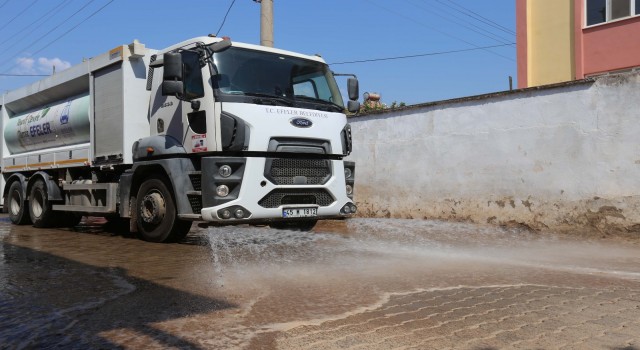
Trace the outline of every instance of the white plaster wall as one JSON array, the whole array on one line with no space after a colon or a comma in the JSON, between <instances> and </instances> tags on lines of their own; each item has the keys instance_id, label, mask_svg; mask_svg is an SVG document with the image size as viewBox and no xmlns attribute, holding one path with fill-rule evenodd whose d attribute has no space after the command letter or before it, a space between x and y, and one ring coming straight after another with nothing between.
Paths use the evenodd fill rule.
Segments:
<instances>
[{"instance_id":1,"label":"white plaster wall","mask_svg":"<svg viewBox=\"0 0 640 350\"><path fill-rule=\"evenodd\" d=\"M356 160L356 200L363 215L464 220L484 223L525 225L536 229L581 230L609 233L640 233L640 88L640 74L627 74L600 78L594 82L537 90L525 90L510 94L439 104L352 118L354 152L349 160Z\"/></svg>"}]
</instances>

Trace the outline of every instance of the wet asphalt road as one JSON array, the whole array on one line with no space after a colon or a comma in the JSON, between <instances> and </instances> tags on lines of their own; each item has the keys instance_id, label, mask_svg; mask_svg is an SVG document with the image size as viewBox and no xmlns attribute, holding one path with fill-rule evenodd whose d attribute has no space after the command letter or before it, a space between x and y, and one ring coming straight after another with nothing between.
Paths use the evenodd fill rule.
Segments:
<instances>
[{"instance_id":1,"label":"wet asphalt road","mask_svg":"<svg viewBox=\"0 0 640 350\"><path fill-rule=\"evenodd\" d=\"M321 223L310 233L278 231L262 227L195 228L182 244L150 244L107 228L99 218L86 221L75 229L36 229L29 226L11 226L4 214L0 219L0 348L142 349L157 348L203 349L586 349L640 349L640 240L584 239L460 223L387 219L358 219Z\"/></svg>"}]
</instances>

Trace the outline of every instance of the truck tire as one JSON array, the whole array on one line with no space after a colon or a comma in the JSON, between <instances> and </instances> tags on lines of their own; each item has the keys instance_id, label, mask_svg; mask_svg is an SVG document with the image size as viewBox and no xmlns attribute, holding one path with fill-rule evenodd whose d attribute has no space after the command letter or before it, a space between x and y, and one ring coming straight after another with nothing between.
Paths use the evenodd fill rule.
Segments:
<instances>
[{"instance_id":1,"label":"truck tire","mask_svg":"<svg viewBox=\"0 0 640 350\"><path fill-rule=\"evenodd\" d=\"M44 181L40 179L36 180L31 189L29 197L29 212L30 218L34 226L39 228L50 227L54 224L55 219L51 204L48 198L46 185Z\"/></svg>"},{"instance_id":2,"label":"truck tire","mask_svg":"<svg viewBox=\"0 0 640 350\"><path fill-rule=\"evenodd\" d=\"M273 222L268 225L272 228L282 230L303 231L308 231L312 230L315 225L317 224L317 220L303 220L299 221L283 221Z\"/></svg>"},{"instance_id":3,"label":"truck tire","mask_svg":"<svg viewBox=\"0 0 640 350\"><path fill-rule=\"evenodd\" d=\"M30 218L26 204L27 204L23 195L23 190L22 185L20 181L16 181L11 184L5 200L5 207L9 215L11 222L17 225L23 225L31 223Z\"/></svg>"},{"instance_id":4,"label":"truck tire","mask_svg":"<svg viewBox=\"0 0 640 350\"><path fill-rule=\"evenodd\" d=\"M177 211L174 198L167 184L167 180L158 176L152 176L144 181L140 187L136 199L136 219L138 230L138 235L144 240L152 242L172 242L177 241L185 237L191 226L191 222L179 219L177 215Z\"/></svg>"}]
</instances>

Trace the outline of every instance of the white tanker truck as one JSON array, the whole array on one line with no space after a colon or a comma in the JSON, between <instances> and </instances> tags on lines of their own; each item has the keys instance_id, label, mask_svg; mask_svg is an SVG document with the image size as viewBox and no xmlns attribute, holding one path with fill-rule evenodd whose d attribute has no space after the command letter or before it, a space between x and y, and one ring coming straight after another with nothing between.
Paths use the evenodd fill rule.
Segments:
<instances>
[{"instance_id":1,"label":"white tanker truck","mask_svg":"<svg viewBox=\"0 0 640 350\"><path fill-rule=\"evenodd\" d=\"M215 224L268 224L275 227L310 229L318 219L347 217L356 212L353 197L355 163L342 160L352 151L351 133L344 111L358 111L358 84L355 76L348 79L349 103L345 107L333 73L321 58L266 47L236 43L213 37L197 37L159 51L150 49L137 42L122 46L25 87L4 94L1 101L3 197L5 210L14 224L32 224L37 227L74 226L83 215L101 216L128 224L129 229L147 241L164 242L181 240L187 234L193 221Z\"/></svg>"}]
</instances>

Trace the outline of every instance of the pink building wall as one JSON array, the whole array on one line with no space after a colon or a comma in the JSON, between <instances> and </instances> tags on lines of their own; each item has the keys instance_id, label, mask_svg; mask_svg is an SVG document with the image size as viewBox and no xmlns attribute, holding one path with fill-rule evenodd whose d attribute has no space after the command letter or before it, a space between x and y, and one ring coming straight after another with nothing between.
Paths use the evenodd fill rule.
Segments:
<instances>
[{"instance_id":1,"label":"pink building wall","mask_svg":"<svg viewBox=\"0 0 640 350\"><path fill-rule=\"evenodd\" d=\"M632 68L640 66L640 16L633 17L613 22L600 24L592 27L585 28L584 0L573 0L574 6L574 47L575 79L582 79L590 75ZM532 0L516 0L516 19L518 74L518 88L528 87L527 69L528 65L527 42L527 2Z\"/></svg>"},{"instance_id":2,"label":"pink building wall","mask_svg":"<svg viewBox=\"0 0 640 350\"><path fill-rule=\"evenodd\" d=\"M517 74L518 88L524 88L528 87L528 44L527 21L527 0L516 0L516 36L517 58Z\"/></svg>"},{"instance_id":3,"label":"pink building wall","mask_svg":"<svg viewBox=\"0 0 640 350\"><path fill-rule=\"evenodd\" d=\"M584 79L584 72L583 37L582 29L584 25L585 19L584 20L585 15L584 0L574 0L574 53L575 71L575 75L574 79Z\"/></svg>"},{"instance_id":4,"label":"pink building wall","mask_svg":"<svg viewBox=\"0 0 640 350\"><path fill-rule=\"evenodd\" d=\"M576 79L581 79L589 75L625 69L640 66L640 16L633 17L617 21L584 28L584 0L575 0L575 41Z\"/></svg>"},{"instance_id":5,"label":"pink building wall","mask_svg":"<svg viewBox=\"0 0 640 350\"><path fill-rule=\"evenodd\" d=\"M583 63L583 75L587 75L623 69L640 66L640 17L634 17L628 19L583 29L582 47Z\"/></svg>"}]
</instances>

